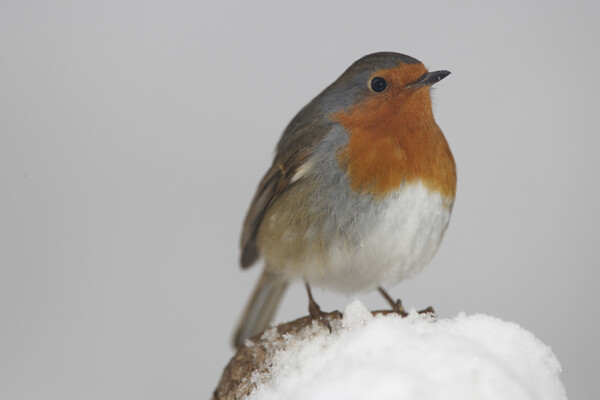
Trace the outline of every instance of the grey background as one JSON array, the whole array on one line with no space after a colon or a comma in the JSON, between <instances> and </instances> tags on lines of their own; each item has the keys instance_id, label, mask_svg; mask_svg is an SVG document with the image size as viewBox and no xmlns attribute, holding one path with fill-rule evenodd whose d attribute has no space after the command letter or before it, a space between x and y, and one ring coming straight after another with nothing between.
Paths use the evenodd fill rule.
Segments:
<instances>
[{"instance_id":1,"label":"grey background","mask_svg":"<svg viewBox=\"0 0 600 400\"><path fill-rule=\"evenodd\" d=\"M398 51L414 56L433 69L449 69L454 73L435 88L435 114L451 145L458 165L459 187L452 221L441 249L424 273L389 290L417 309L432 304L441 316L481 312L519 323L552 347L564 366L563 380L570 398L593 398L597 391L598 311L599 141L598 5L591 2L413 2L386 1L362 2L235 2L49 1L43 2L1 1L0 10L0 399L207 399L232 353L229 336L262 267L238 270L238 239L244 214L258 182L269 165L278 136L295 113L357 58L375 51ZM295 285L286 297L277 319L289 321L306 313L306 297L300 285ZM342 308L352 299L318 290L314 293L324 309ZM359 295L370 308L386 307L379 295Z\"/></svg>"}]
</instances>

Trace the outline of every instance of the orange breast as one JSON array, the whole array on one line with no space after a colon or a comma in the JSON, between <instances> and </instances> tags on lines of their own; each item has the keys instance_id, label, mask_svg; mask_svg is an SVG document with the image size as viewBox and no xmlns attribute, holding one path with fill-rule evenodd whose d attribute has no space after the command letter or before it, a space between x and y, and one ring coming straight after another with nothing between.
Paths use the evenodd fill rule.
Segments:
<instances>
[{"instance_id":1,"label":"orange breast","mask_svg":"<svg viewBox=\"0 0 600 400\"><path fill-rule=\"evenodd\" d=\"M401 85L414 81L426 71L422 65L417 64L409 71L405 65L402 71L380 71L379 75L387 73L386 79L394 87L382 96L375 94L366 101L356 105L345 111L332 114L330 118L340 123L349 134L349 144L337 154L338 162L341 168L347 171L352 189L358 192L374 194L378 198L400 188L402 184L420 181L431 190L435 190L448 197L454 198L456 189L456 169L452 154L442 132L433 118L429 89L404 90Z\"/></svg>"}]
</instances>

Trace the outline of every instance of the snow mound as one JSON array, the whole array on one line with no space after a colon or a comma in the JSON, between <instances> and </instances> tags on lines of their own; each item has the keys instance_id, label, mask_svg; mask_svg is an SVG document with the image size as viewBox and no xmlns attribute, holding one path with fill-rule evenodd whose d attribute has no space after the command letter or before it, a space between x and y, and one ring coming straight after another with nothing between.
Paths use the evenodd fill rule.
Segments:
<instances>
[{"instance_id":1,"label":"snow mound","mask_svg":"<svg viewBox=\"0 0 600 400\"><path fill-rule=\"evenodd\" d=\"M438 399L463 399L557 400L566 399L566 394L559 377L561 366L550 348L533 335L516 324L485 315L459 315L453 318L438 319L412 311L408 317L402 318L396 315L372 316L360 301L356 300L346 308L341 324L332 326L332 332L322 324L314 322L298 334L286 337L284 345L274 347L268 357L269 371L255 372L250 378L257 386L248 398L265 400L274 399L409 399L413 400Z\"/></svg>"}]
</instances>

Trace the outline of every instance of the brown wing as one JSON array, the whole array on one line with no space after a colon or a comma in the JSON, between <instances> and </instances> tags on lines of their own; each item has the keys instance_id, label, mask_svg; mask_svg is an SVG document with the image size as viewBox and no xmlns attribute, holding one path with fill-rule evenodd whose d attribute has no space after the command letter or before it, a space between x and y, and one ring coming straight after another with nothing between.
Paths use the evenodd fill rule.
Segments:
<instances>
[{"instance_id":1,"label":"brown wing","mask_svg":"<svg viewBox=\"0 0 600 400\"><path fill-rule=\"evenodd\" d=\"M256 243L256 235L265 214L269 208L278 197L292 185L291 180L297 170L307 159L316 143L326 134L330 127L325 117L317 111L313 100L289 124L278 144L276 156L272 165L263 178L252 201L244 223L241 239L241 266L245 268L250 266L257 260L259 253Z\"/></svg>"},{"instance_id":2,"label":"brown wing","mask_svg":"<svg viewBox=\"0 0 600 400\"><path fill-rule=\"evenodd\" d=\"M290 184L291 178L307 157L309 153L308 149L304 149L295 153L287 162L283 163L276 158L273 164L263 178L258 188L246 217L243 228L241 242L242 248L241 264L244 269L253 264L259 256L256 244L256 235L265 213L280 194L284 192Z\"/></svg>"}]
</instances>

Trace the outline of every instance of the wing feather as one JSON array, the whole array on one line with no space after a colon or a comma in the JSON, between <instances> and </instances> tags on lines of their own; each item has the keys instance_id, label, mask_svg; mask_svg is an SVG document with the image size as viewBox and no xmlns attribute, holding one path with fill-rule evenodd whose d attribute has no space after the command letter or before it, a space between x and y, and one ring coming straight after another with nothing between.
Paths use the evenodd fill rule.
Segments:
<instances>
[{"instance_id":1,"label":"wing feather","mask_svg":"<svg viewBox=\"0 0 600 400\"><path fill-rule=\"evenodd\" d=\"M260 182L244 222L241 239L241 267L246 268L252 265L258 258L260 253L256 243L256 237L264 216L271 206L288 188L296 182L291 179L297 171L309 157L314 147L330 128L328 120L322 114L317 111L314 100L306 106L290 123L284 132L277 146L277 153L272 165ZM313 116L309 120L307 116Z\"/></svg>"}]
</instances>

